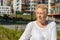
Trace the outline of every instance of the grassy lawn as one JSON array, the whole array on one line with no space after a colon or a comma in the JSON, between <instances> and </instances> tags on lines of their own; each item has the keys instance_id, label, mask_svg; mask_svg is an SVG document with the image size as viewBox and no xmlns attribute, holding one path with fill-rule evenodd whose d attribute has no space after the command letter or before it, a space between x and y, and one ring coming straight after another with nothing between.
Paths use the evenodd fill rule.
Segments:
<instances>
[{"instance_id":1,"label":"grassy lawn","mask_svg":"<svg viewBox=\"0 0 60 40\"><path fill-rule=\"evenodd\" d=\"M60 30L58 30L57 33L57 37L60 38Z\"/></svg>"},{"instance_id":2,"label":"grassy lawn","mask_svg":"<svg viewBox=\"0 0 60 40\"><path fill-rule=\"evenodd\" d=\"M15 30L11 29L3 28L5 27L0 26L0 40L18 40L24 31L24 29L18 30L18 27L15 28ZM60 37L60 31L57 31L58 37L59 39Z\"/></svg>"},{"instance_id":3,"label":"grassy lawn","mask_svg":"<svg viewBox=\"0 0 60 40\"><path fill-rule=\"evenodd\" d=\"M0 27L0 40L18 40L23 32L25 30L22 29L18 31L18 26L14 31L13 29L9 29L2 27Z\"/></svg>"}]
</instances>

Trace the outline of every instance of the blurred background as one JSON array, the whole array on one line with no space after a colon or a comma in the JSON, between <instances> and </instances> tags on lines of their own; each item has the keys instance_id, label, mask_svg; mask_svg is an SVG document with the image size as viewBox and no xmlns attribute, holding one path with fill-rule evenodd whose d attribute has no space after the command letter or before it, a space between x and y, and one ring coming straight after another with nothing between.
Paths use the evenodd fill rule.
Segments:
<instances>
[{"instance_id":1,"label":"blurred background","mask_svg":"<svg viewBox=\"0 0 60 40\"><path fill-rule=\"evenodd\" d=\"M57 37L58 39L56 40L60 40L60 0L0 0L0 31L1 29L0 34L0 40L18 40L20 37L22 33L23 33L27 23L31 22L29 21L34 21L36 19L34 13L35 6L38 4L44 4L48 5L48 13L47 20L55 21L57 25Z\"/></svg>"}]
</instances>

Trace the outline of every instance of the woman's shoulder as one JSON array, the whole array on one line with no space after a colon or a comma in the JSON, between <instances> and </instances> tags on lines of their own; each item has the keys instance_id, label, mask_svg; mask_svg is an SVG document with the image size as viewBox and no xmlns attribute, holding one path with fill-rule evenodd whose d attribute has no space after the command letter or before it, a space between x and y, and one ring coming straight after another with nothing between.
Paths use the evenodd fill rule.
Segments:
<instances>
[{"instance_id":1,"label":"woman's shoulder","mask_svg":"<svg viewBox=\"0 0 60 40\"><path fill-rule=\"evenodd\" d=\"M49 21L49 25L51 28L56 27L56 22L54 21Z\"/></svg>"},{"instance_id":2,"label":"woman's shoulder","mask_svg":"<svg viewBox=\"0 0 60 40\"><path fill-rule=\"evenodd\" d=\"M35 22L36 21L32 21L27 24L34 24Z\"/></svg>"},{"instance_id":3,"label":"woman's shoulder","mask_svg":"<svg viewBox=\"0 0 60 40\"><path fill-rule=\"evenodd\" d=\"M52 21L51 23L54 25L56 25L56 22Z\"/></svg>"},{"instance_id":4,"label":"woman's shoulder","mask_svg":"<svg viewBox=\"0 0 60 40\"><path fill-rule=\"evenodd\" d=\"M32 29L35 21L32 21L30 22L26 25L27 28Z\"/></svg>"},{"instance_id":5,"label":"woman's shoulder","mask_svg":"<svg viewBox=\"0 0 60 40\"><path fill-rule=\"evenodd\" d=\"M35 21L32 21L27 24L27 25L31 26L34 25Z\"/></svg>"},{"instance_id":6,"label":"woman's shoulder","mask_svg":"<svg viewBox=\"0 0 60 40\"><path fill-rule=\"evenodd\" d=\"M56 22L54 21L48 21L48 23L52 25L56 25Z\"/></svg>"}]
</instances>

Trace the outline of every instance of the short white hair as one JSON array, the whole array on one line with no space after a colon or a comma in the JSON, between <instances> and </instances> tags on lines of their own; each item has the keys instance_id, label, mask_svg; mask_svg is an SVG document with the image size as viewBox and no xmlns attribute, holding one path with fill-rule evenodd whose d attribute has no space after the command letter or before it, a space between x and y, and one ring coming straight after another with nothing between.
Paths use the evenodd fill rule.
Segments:
<instances>
[{"instance_id":1,"label":"short white hair","mask_svg":"<svg viewBox=\"0 0 60 40\"><path fill-rule=\"evenodd\" d=\"M36 11L39 7L40 8L44 10L48 10L48 6L45 4L38 4L35 8Z\"/></svg>"}]
</instances>

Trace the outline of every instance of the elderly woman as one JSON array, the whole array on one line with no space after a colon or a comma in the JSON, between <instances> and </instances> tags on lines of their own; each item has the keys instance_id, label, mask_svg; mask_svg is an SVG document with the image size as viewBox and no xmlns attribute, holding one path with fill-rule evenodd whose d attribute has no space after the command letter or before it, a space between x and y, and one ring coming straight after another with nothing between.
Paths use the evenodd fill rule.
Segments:
<instances>
[{"instance_id":1,"label":"elderly woman","mask_svg":"<svg viewBox=\"0 0 60 40\"><path fill-rule=\"evenodd\" d=\"M57 38L56 35L57 37L56 32L56 23L52 21L47 21L46 18L48 13L48 9L47 5L43 4L38 4L40 5L37 5L35 9L36 21L33 21L27 24L26 28L24 32L20 38L19 40L57 40Z\"/></svg>"}]
</instances>

